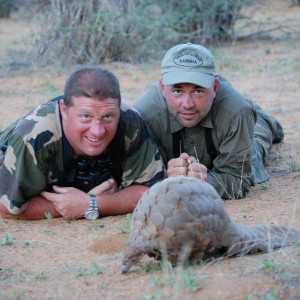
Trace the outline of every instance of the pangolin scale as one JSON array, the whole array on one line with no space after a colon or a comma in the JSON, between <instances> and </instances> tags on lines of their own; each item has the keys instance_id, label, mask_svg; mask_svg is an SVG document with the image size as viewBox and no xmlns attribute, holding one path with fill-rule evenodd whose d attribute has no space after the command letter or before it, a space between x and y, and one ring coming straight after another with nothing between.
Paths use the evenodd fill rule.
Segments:
<instances>
[{"instance_id":1,"label":"pangolin scale","mask_svg":"<svg viewBox=\"0 0 300 300\"><path fill-rule=\"evenodd\" d=\"M206 255L222 249L227 256L250 254L260 252L266 252L300 241L300 232L283 226L271 225L264 225L246 226L233 223L225 209L223 202L213 187L207 183L203 182L198 179L187 177L170 177L152 186L140 199L132 215L130 232L120 272L125 273L146 254L160 260L163 248L167 255L167 259L174 265L178 263L183 250L188 247L188 261L199 261Z\"/></svg>"}]
</instances>

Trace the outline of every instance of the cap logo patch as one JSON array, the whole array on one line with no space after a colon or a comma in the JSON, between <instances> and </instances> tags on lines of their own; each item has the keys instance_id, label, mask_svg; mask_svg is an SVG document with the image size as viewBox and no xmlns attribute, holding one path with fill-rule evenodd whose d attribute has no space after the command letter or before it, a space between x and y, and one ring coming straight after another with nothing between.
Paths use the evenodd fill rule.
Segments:
<instances>
[{"instance_id":1,"label":"cap logo patch","mask_svg":"<svg viewBox=\"0 0 300 300\"><path fill-rule=\"evenodd\" d=\"M200 66L203 64L203 60L195 51L185 50L176 55L173 60L176 65L188 67L195 67Z\"/></svg>"}]
</instances>

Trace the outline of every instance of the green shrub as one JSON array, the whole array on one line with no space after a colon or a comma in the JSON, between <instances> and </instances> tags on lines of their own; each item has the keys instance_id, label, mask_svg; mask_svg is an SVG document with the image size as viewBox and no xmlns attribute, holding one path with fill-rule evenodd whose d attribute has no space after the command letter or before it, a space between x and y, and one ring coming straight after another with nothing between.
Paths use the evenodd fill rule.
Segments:
<instances>
[{"instance_id":1,"label":"green shrub","mask_svg":"<svg viewBox=\"0 0 300 300\"><path fill-rule=\"evenodd\" d=\"M0 0L0 17L7 17L5 18L9 17L10 14L13 9L13 5L11 0Z\"/></svg>"},{"instance_id":2,"label":"green shrub","mask_svg":"<svg viewBox=\"0 0 300 300\"><path fill-rule=\"evenodd\" d=\"M32 60L36 63L47 64L59 61L63 63L71 64L100 63L114 61L143 62L150 57L159 59L165 50L174 44L187 42L202 43L214 43L231 39L234 35L233 29L240 9L245 0L199 0L181 1L177 0L169 1L147 0L96 0L92 1L48 0L48 9L45 9L45 0L43 0L43 13L44 25L42 35L36 39L32 54Z\"/></svg>"}]
</instances>

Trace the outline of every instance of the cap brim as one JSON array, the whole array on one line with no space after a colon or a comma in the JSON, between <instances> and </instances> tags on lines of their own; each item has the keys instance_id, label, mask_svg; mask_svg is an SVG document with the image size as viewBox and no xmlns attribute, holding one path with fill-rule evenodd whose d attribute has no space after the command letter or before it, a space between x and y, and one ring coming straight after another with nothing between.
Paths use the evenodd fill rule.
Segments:
<instances>
[{"instance_id":1,"label":"cap brim","mask_svg":"<svg viewBox=\"0 0 300 300\"><path fill-rule=\"evenodd\" d=\"M191 83L205 88L209 88L213 86L212 85L215 79L215 76L211 74L208 74L196 72L167 72L162 75L162 80L164 85L172 85L182 83Z\"/></svg>"}]
</instances>

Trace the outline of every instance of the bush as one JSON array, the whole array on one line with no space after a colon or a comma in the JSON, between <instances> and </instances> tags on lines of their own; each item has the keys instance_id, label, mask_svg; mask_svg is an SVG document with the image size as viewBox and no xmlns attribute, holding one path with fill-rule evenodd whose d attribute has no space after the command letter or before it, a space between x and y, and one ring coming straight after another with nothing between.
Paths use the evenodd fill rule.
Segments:
<instances>
[{"instance_id":1,"label":"bush","mask_svg":"<svg viewBox=\"0 0 300 300\"><path fill-rule=\"evenodd\" d=\"M13 8L13 5L11 0L0 0L0 17L5 17L5 18L9 17L10 14Z\"/></svg>"},{"instance_id":2,"label":"bush","mask_svg":"<svg viewBox=\"0 0 300 300\"><path fill-rule=\"evenodd\" d=\"M174 36L179 40L190 41L194 43L218 43L230 40L234 38L234 25L239 16L239 12L245 1L233 0L212 0L190 1L181 1L178 0L172 1L165 5L165 10L168 21L168 25L173 31Z\"/></svg>"},{"instance_id":3,"label":"bush","mask_svg":"<svg viewBox=\"0 0 300 300\"><path fill-rule=\"evenodd\" d=\"M59 60L64 63L80 64L89 63L101 63L109 61L120 61L139 62L144 61L151 57L160 57L163 52L173 44L189 42L199 43L213 43L227 41L234 37L234 25L241 7L245 0L199 0L181 1L177 0L169 1L147 0L96 0L92 1L54 0L48 0L48 6L45 10L45 4L46 0L42 0L44 24L42 35L38 37L33 48L32 57L33 62L44 64L54 63Z\"/></svg>"}]
</instances>

